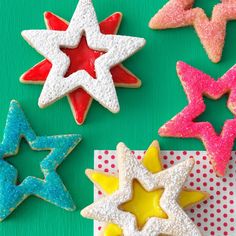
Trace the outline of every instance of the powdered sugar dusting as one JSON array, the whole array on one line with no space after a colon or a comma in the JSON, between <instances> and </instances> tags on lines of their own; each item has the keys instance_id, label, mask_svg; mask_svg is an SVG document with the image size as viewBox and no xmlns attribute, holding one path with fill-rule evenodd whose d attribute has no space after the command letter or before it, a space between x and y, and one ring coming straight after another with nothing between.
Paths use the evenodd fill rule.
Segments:
<instances>
[{"instance_id":1,"label":"powdered sugar dusting","mask_svg":"<svg viewBox=\"0 0 236 236\"><path fill-rule=\"evenodd\" d=\"M179 206L176 202L176 198L183 186L189 173L193 167L194 161L193 159L189 159L169 169L160 172L156 174L152 174L140 163L129 149L123 144L123 143L119 143L117 149L119 176L120 183L119 190L112 194L103 198L82 210L82 216L98 220L104 222L112 222L119 225L123 230L124 235L133 235L137 236L146 235L157 235L161 233L173 235L201 235L197 228L183 210ZM132 198L132 183L133 179L137 179L145 188L148 191L163 187L165 189L160 201L160 205L168 215L168 219L164 219L152 218L148 220L144 228L140 232L137 228L134 215L118 210L118 206Z\"/></svg>"},{"instance_id":2,"label":"powdered sugar dusting","mask_svg":"<svg viewBox=\"0 0 236 236\"><path fill-rule=\"evenodd\" d=\"M204 236L234 235L236 231L235 228L236 215L235 211L236 205L234 189L236 185L236 156L235 152L232 152L232 156L230 160L229 169L226 176L223 178L219 178L215 177L213 170L208 168L209 164L205 151L176 151L171 150L167 151L161 151L161 157L164 169L176 164L186 159L186 158L195 157L196 161L195 165L187 180L185 187L196 188L199 190L208 192L210 194L210 198L206 201L191 208L186 211L188 215L198 227L200 229ZM109 173L117 173L117 156L115 150L101 150L95 151L94 158L94 167L95 169ZM94 236L100 236L104 225L95 220L94 227ZM104 196L95 186L94 191L94 199L97 200ZM134 154L140 162L145 152L143 151L134 151Z\"/></svg>"},{"instance_id":3,"label":"powdered sugar dusting","mask_svg":"<svg viewBox=\"0 0 236 236\"><path fill-rule=\"evenodd\" d=\"M42 30L27 30L22 32L22 35L28 43L32 46L52 63L52 67L45 83L39 99L39 107L45 107L61 98L78 88L81 87L93 97L97 101L112 112L117 113L119 110L119 105L113 80L110 72L110 68L120 63L136 52L139 49L144 46L145 42L144 38L140 38L125 36L101 34L94 9L91 0L80 0L70 23L66 31ZM91 75L84 70L79 70L73 73L65 79L64 77L70 64L70 59L60 49L61 47L66 48L75 48L79 43L83 34L85 33L88 45L91 49L105 51L107 52L95 60L94 64L96 73L96 79L93 79Z\"/></svg>"}]
</instances>

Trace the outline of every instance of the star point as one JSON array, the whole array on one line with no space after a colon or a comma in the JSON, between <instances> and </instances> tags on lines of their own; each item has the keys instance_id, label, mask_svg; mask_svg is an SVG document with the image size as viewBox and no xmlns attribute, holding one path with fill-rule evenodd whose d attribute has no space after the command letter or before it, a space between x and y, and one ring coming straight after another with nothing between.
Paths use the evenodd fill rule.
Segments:
<instances>
[{"instance_id":1,"label":"star point","mask_svg":"<svg viewBox=\"0 0 236 236\"><path fill-rule=\"evenodd\" d=\"M69 193L66 189L62 181L56 172L56 169L81 140L81 136L76 134L52 136L37 136L31 127L24 114L18 102L14 100L10 103L9 112L7 118L3 139L0 145L0 205L0 221L2 221L20 204L29 196L34 195L66 210L72 211L75 210L75 205ZM23 137L26 140L32 150L49 150L50 152L40 163L40 167L44 175L44 179L41 179L31 176L26 177L19 185L16 184L17 178L17 171L14 166L13 166L6 161L7 157L15 155L18 153L20 142Z\"/></svg>"}]
</instances>

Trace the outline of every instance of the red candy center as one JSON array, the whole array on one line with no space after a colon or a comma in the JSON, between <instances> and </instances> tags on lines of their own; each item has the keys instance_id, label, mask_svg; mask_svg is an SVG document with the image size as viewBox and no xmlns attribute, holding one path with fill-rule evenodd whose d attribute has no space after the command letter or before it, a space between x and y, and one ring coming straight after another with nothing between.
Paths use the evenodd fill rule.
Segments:
<instances>
[{"instance_id":1,"label":"red candy center","mask_svg":"<svg viewBox=\"0 0 236 236\"><path fill-rule=\"evenodd\" d=\"M66 77L67 77L76 72L79 70L85 70L94 78L96 78L96 74L94 64L95 60L99 57L105 53L106 52L101 51L97 51L90 48L89 47L87 43L86 38L87 37L83 36L79 44L76 48L68 49L70 48L61 48L61 49L70 59L70 65L65 76Z\"/></svg>"}]
</instances>

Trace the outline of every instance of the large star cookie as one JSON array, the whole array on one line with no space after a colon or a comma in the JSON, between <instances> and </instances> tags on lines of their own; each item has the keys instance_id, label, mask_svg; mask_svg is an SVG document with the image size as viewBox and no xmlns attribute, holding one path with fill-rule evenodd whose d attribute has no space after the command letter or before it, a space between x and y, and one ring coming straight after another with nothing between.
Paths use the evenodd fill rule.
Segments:
<instances>
[{"instance_id":1,"label":"large star cookie","mask_svg":"<svg viewBox=\"0 0 236 236\"><path fill-rule=\"evenodd\" d=\"M147 221L150 217L167 218L166 213L162 209L160 205L160 199L163 193L163 189L159 189L155 191L151 192L147 192L141 185L138 181L134 181L133 188L134 198L130 202L123 204L122 209L135 215L137 219L137 225L141 228L145 225ZM110 195L119 189L119 178L115 175L113 175L94 170L87 170L86 173L90 179L101 192L106 195ZM163 170L162 163L160 157L160 151L159 146L157 141L153 141L153 142L145 153L144 157L142 160L142 165L149 171L154 174L159 172ZM207 199L208 195L207 193L190 189L184 188L180 193L177 201L182 208L188 208L195 204L196 204ZM104 229L101 235L108 236L123 236L121 228L114 224L109 224L104 227Z\"/></svg>"},{"instance_id":2,"label":"large star cookie","mask_svg":"<svg viewBox=\"0 0 236 236\"><path fill-rule=\"evenodd\" d=\"M147 163L148 169L140 163L131 151L123 143L119 143L117 147L117 152L119 175L119 179L113 176L110 180L110 187L106 178L104 185L108 195L82 210L81 214L85 217L94 219L99 221L112 223L119 226L122 229L123 235L133 235L131 236L168 234L169 235L201 235L198 229L178 204L182 204L179 196L188 175L194 164L194 159L189 159L171 168L161 171L157 173L153 173L154 165L160 169L161 164L158 159L153 159L149 161L150 156L142 162ZM204 193L199 193L199 195L195 200L204 199ZM194 203L194 199L193 201L184 202L188 205ZM148 150L148 152L157 152L157 148L154 150ZM93 173L89 171L88 174L94 178ZM117 230L116 226L110 226L113 230ZM144 195L145 201L139 197ZM95 178L100 174L95 173ZM188 193L186 189L186 193L182 192L181 195ZM122 231L117 231L119 236ZM197 192L193 191L193 195ZM115 184L112 186L113 181Z\"/></svg>"},{"instance_id":3,"label":"large star cookie","mask_svg":"<svg viewBox=\"0 0 236 236\"><path fill-rule=\"evenodd\" d=\"M160 128L158 133L162 136L165 136L187 138L197 138L201 140L205 146L208 158L209 158L215 171L218 176L224 176L229 161L231 156L231 153L236 135L236 118L226 120L223 126L221 133L217 134L211 123L207 122L196 122L195 119L205 111L206 107L203 96L206 96L212 99L218 99L223 95L229 93L229 97L227 105L230 110L235 116L236 112L236 66L233 67L220 78L216 81L208 75L194 68L183 62L177 62L177 72L188 99L189 103L183 110Z\"/></svg>"},{"instance_id":4,"label":"large star cookie","mask_svg":"<svg viewBox=\"0 0 236 236\"><path fill-rule=\"evenodd\" d=\"M69 135L47 136L36 136L19 105L17 101L12 101L10 106L5 128L3 140L0 146L0 221L4 220L11 212L29 196L32 195L36 196L66 210L75 210L75 206L71 197L56 172L56 169L75 147L81 139L81 135ZM26 177L20 184L17 184L17 170L10 164L6 161L7 157L17 155L20 144L21 138L24 138L32 149L38 151L48 150L51 152L39 163L45 179L41 179L31 176Z\"/></svg>"},{"instance_id":5,"label":"large star cookie","mask_svg":"<svg viewBox=\"0 0 236 236\"><path fill-rule=\"evenodd\" d=\"M225 38L227 21L236 19L236 0L221 0L221 3L217 4L212 11L212 15L211 20L207 17L203 9L199 8L200 7L193 8L194 0L169 0L167 4L163 8L159 10L156 14L151 20L149 24L150 28L155 29L162 29L182 27L191 25L195 28L196 32L200 39L202 44L206 51L211 61L216 63L220 61L221 59Z\"/></svg>"},{"instance_id":6,"label":"large star cookie","mask_svg":"<svg viewBox=\"0 0 236 236\"><path fill-rule=\"evenodd\" d=\"M94 63L97 58L102 55L102 52L90 49L87 44L86 37L82 36L79 46L73 49L63 49L64 52L70 57L71 63L68 71L66 75L67 76L80 69L85 69L89 74L95 78L96 74L94 68ZM83 124L86 118L87 113L89 109L93 99L83 88L79 88L74 91L68 94L68 100L72 110L74 117L75 121L79 124ZM23 74L19 80L23 83L40 84L44 84L51 69L52 65L49 61L45 59ZM137 88L141 86L141 81L134 75L123 66L121 64L111 68L112 78L116 87L120 87ZM117 12L113 14L99 24L100 29L103 34L116 34L119 28L122 17L122 14ZM69 23L63 19L50 12L45 12L44 17L47 28L51 30L57 30L66 31L68 27Z\"/></svg>"},{"instance_id":7,"label":"large star cookie","mask_svg":"<svg viewBox=\"0 0 236 236\"><path fill-rule=\"evenodd\" d=\"M27 30L22 32L22 35L29 44L31 45L49 61L51 62L50 69L47 67L46 73L48 72L39 100L39 107L45 107L66 95L70 94L79 88L83 88L86 92L110 111L115 113L119 111L119 105L114 85L117 81L113 81L112 77L114 73L109 69L113 68L116 72L117 80L120 85L128 84L127 79L127 73L130 77L130 72L124 71L122 67L118 66L118 69L114 67L133 54L145 44L145 40L141 38L113 35L118 27L120 19L120 14L116 15L114 20L116 24L112 24L112 29L107 30L100 29L91 0L80 0L71 21L68 26L61 18L60 26L53 21L53 26L48 27L58 30ZM83 110L84 117L91 102L90 98L86 97L86 102L81 104L86 106ZM132 77L130 84L137 87L140 83ZM71 60L79 50L78 61ZM124 73L126 77L125 81L120 78ZM83 116L78 123L83 122ZM84 57L88 52L89 58ZM78 96L78 100L82 98Z\"/></svg>"}]
</instances>

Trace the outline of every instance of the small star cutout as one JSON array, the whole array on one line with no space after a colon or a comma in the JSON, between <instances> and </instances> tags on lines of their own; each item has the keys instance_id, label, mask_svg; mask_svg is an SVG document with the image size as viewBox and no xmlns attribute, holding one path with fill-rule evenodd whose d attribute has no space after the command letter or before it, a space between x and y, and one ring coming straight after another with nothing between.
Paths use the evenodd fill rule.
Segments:
<instances>
[{"instance_id":1,"label":"small star cutout","mask_svg":"<svg viewBox=\"0 0 236 236\"><path fill-rule=\"evenodd\" d=\"M158 189L151 192L147 192L138 181L134 180L133 185L133 199L121 205L120 208L124 211L129 212L136 216L137 222L139 229L143 228L149 218L154 217L162 218L165 219L169 217L166 214L162 209L160 205L160 199L163 193L163 189ZM105 195L109 195L113 193L119 189L119 178L115 175L113 175L94 170L87 170L86 173L90 179L101 192ZM159 145L157 141L153 141L147 151L146 151L141 163L149 171L154 174L159 172L163 170L162 164L160 156L160 150ZM180 192L178 199L179 205L183 208L190 207L207 199L208 193L185 188ZM122 236L122 230L117 225L113 224L109 224L105 226L105 227L101 235L106 236Z\"/></svg>"},{"instance_id":2,"label":"small star cutout","mask_svg":"<svg viewBox=\"0 0 236 236\"><path fill-rule=\"evenodd\" d=\"M202 140L207 152L207 155L210 160L215 171L218 176L224 176L231 156L231 153L236 135L236 120L235 116L236 112L236 66L233 67L220 78L216 81L208 75L194 68L183 62L177 62L177 72L188 99L189 103L183 110L160 128L158 133L162 136L165 136L187 138L196 138ZM225 121L221 133L217 134L211 123L207 122L195 122L194 120L204 112L206 107L204 102L203 95L215 100L228 93L229 93L229 98L227 104L230 111L234 114L234 118Z\"/></svg>"},{"instance_id":3,"label":"small star cutout","mask_svg":"<svg viewBox=\"0 0 236 236\"><path fill-rule=\"evenodd\" d=\"M66 77L80 69L85 69L89 74L95 78L96 74L94 68L94 63L97 58L103 54L95 50L90 49L87 44L86 37L82 36L81 42L77 48L71 49L65 49L63 50L70 58L71 63L68 72L66 73ZM79 88L67 95L75 120L79 125L83 124L86 118L87 113L93 100L91 96L82 88ZM20 79L21 83L44 84L51 69L52 65L49 61L45 59L23 74ZM116 87L120 87L137 88L141 86L141 81L129 71L121 64L111 68L112 78ZM105 34L116 34L118 30L122 18L122 14L117 12L113 14L106 19L102 21L99 25L101 32ZM51 30L57 30L66 31L68 27L69 23L63 19L50 12L45 12L44 17L47 28Z\"/></svg>"},{"instance_id":4,"label":"small star cutout","mask_svg":"<svg viewBox=\"0 0 236 236\"><path fill-rule=\"evenodd\" d=\"M96 202L82 210L82 216L104 222L111 222L119 226L122 230L124 236L129 235L135 236L146 235L158 235L160 234L194 236L201 235L197 228L191 220L181 208L177 202L178 197L186 180L186 179L194 164L194 159L189 159L171 168L155 173L151 172L140 163L130 150L123 143L119 143L117 147L117 152L119 175L119 181L118 188ZM136 183L148 192L151 193L163 189L159 202L159 206L163 210L158 212L167 215L167 219L159 218L155 215L147 216L145 224L142 228L138 228L137 220L133 213L127 212L130 208L130 201L134 200L133 196L134 192L133 187L134 183ZM125 206L126 204L125 210L120 208ZM135 189L138 190L139 187Z\"/></svg>"},{"instance_id":5,"label":"small star cutout","mask_svg":"<svg viewBox=\"0 0 236 236\"><path fill-rule=\"evenodd\" d=\"M36 196L66 210L71 211L76 209L72 199L55 170L69 154L81 140L81 135L69 135L47 136L36 136L20 107L19 103L13 100L10 105L9 111L6 123L3 140L0 146L0 221L4 220L12 211L28 197L32 195ZM27 177L17 186L17 170L5 160L7 157L16 155L20 146L20 142L23 137L34 151L49 150L50 152L40 163L40 167L44 175L44 179L40 179L32 176Z\"/></svg>"},{"instance_id":6,"label":"small star cutout","mask_svg":"<svg viewBox=\"0 0 236 236\"><path fill-rule=\"evenodd\" d=\"M45 107L66 95L81 87L91 96L112 112L117 113L119 110L119 105L110 69L123 61L133 54L145 44L145 40L141 38L132 37L107 34L101 32L91 0L80 0L69 25L66 31L54 30L27 30L22 32L22 35L29 44L31 45L40 53L51 62L52 66L44 84L39 100L39 107ZM70 71L70 58L66 52L65 54L65 47L69 50L78 47L85 34L88 48L102 52L98 55L99 57L95 59L94 64L96 79L88 72L84 68L73 72L70 76L65 76L69 68Z\"/></svg>"},{"instance_id":7,"label":"small star cutout","mask_svg":"<svg viewBox=\"0 0 236 236\"><path fill-rule=\"evenodd\" d=\"M211 18L209 19L206 15L203 9L199 8L200 7L193 8L194 0L169 0L167 4L160 10L156 14L151 20L149 24L150 28L155 29L162 29L183 27L188 26L192 26L195 28L196 32L200 39L202 44L206 51L211 61L216 63L220 61L221 59L225 39L226 31L226 27L227 21L234 20L236 19L236 0L221 0L221 3L217 4L213 9Z\"/></svg>"}]
</instances>

